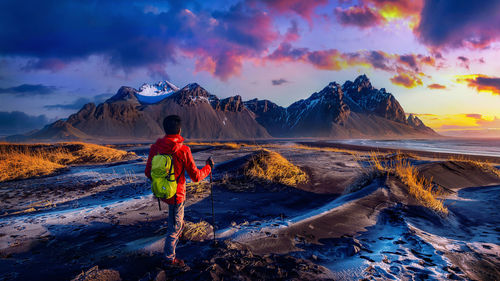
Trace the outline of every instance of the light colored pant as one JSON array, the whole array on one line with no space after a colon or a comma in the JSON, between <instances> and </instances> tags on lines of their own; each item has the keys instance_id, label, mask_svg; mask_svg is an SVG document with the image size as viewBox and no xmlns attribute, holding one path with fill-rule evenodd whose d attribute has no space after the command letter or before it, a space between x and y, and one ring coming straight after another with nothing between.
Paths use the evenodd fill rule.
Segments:
<instances>
[{"instance_id":1,"label":"light colored pant","mask_svg":"<svg viewBox=\"0 0 500 281\"><path fill-rule=\"evenodd\" d=\"M169 213L167 221L167 234L165 242L164 251L165 256L167 260L172 261L174 260L176 255L175 250L183 229L184 225L184 202L180 203L182 204L169 205Z\"/></svg>"}]
</instances>

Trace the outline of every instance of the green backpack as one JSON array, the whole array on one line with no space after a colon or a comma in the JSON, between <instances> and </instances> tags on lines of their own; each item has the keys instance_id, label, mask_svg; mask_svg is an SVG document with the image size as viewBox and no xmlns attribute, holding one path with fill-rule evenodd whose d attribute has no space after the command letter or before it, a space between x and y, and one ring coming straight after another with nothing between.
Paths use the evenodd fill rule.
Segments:
<instances>
[{"instance_id":1,"label":"green backpack","mask_svg":"<svg viewBox=\"0 0 500 281\"><path fill-rule=\"evenodd\" d=\"M157 198L162 198L169 199L173 197L176 193L177 189L177 182L175 178L174 170L174 166L173 159L171 155L158 154L153 157L152 162L151 174L152 182L152 191Z\"/></svg>"}]
</instances>

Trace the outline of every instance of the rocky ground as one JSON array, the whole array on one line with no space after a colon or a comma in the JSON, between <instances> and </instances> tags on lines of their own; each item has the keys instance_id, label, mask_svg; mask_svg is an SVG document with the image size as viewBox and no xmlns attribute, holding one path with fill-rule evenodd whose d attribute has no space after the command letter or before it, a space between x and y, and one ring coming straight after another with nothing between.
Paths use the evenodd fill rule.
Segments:
<instances>
[{"instance_id":1,"label":"rocky ground","mask_svg":"<svg viewBox=\"0 0 500 281\"><path fill-rule=\"evenodd\" d=\"M238 161L254 151L256 147L242 147L238 149L204 146L192 146L195 159L200 165L211 154L216 162L213 186L217 244L213 243L209 234L203 241L181 240L177 254L188 263L186 268L161 267L161 253L166 227L166 205L160 212L143 174L148 146L125 146L139 155L141 159L102 165L73 166L62 173L47 177L1 183L0 192L1 211L0 216L0 280L178 280L320 280L324 279L345 280L361 279L372 280L427 280L431 279L494 280L500 279L500 216L496 213L500 192L500 179L489 173L464 165L455 166L449 163L428 158L412 159L413 163L421 168L422 173L436 178L435 183L449 191L442 196L450 214L446 216L439 215L421 206L408 195L406 187L390 176L376 178L354 192L346 193L346 189L363 176L363 168L369 164L363 154L330 151L299 149L289 146L269 147L308 173L309 183L293 187L261 183L235 184L231 179ZM185 219L191 222L212 221L209 182L197 185L189 184Z\"/></svg>"}]
</instances>

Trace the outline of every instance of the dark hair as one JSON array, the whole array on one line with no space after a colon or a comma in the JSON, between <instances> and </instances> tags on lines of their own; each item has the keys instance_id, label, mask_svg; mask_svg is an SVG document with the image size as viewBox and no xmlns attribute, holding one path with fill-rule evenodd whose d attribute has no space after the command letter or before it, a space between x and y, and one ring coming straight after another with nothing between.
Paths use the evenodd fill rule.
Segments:
<instances>
[{"instance_id":1,"label":"dark hair","mask_svg":"<svg viewBox=\"0 0 500 281\"><path fill-rule=\"evenodd\" d=\"M177 115L168 115L163 121L163 126L164 130L167 135L172 134L179 134L181 129L181 118Z\"/></svg>"}]
</instances>

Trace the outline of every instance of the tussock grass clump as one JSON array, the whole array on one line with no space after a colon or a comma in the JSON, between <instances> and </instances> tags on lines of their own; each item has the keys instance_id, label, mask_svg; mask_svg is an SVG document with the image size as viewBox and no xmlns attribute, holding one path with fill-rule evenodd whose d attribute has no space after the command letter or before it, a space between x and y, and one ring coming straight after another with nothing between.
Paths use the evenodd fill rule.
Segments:
<instances>
[{"instance_id":1,"label":"tussock grass clump","mask_svg":"<svg viewBox=\"0 0 500 281\"><path fill-rule=\"evenodd\" d=\"M384 159L387 160L396 160L409 159L413 159L418 160L421 158L414 154L398 151L384 155Z\"/></svg>"},{"instance_id":2,"label":"tussock grass clump","mask_svg":"<svg viewBox=\"0 0 500 281\"><path fill-rule=\"evenodd\" d=\"M308 180L307 174L278 153L270 150L263 149L254 154L244 169L244 175L252 179L292 186L297 186L298 184L307 182Z\"/></svg>"},{"instance_id":3,"label":"tussock grass clump","mask_svg":"<svg viewBox=\"0 0 500 281\"><path fill-rule=\"evenodd\" d=\"M485 162L480 161L472 159L462 155L463 156L457 156L449 158L450 161L455 162L462 162L467 163L473 166L477 167L482 170L496 175L496 176L500 178L500 170L495 167L493 163Z\"/></svg>"},{"instance_id":4,"label":"tussock grass clump","mask_svg":"<svg viewBox=\"0 0 500 281\"><path fill-rule=\"evenodd\" d=\"M448 213L448 209L444 205L442 200L435 198L441 194L439 194L433 190L433 185L431 180L428 180L423 177L419 176L417 168L411 164L408 160L401 160L393 162L391 169L393 173L405 184L409 187L409 193L414 197L424 206L437 212L445 215Z\"/></svg>"},{"instance_id":5,"label":"tussock grass clump","mask_svg":"<svg viewBox=\"0 0 500 281\"><path fill-rule=\"evenodd\" d=\"M104 163L118 161L126 159L134 155L128 152L94 144L80 143L73 143L41 144L20 144L0 143L0 182L9 180L29 178L31 177L49 175L69 165L75 164L94 163Z\"/></svg>"},{"instance_id":6,"label":"tussock grass clump","mask_svg":"<svg viewBox=\"0 0 500 281\"><path fill-rule=\"evenodd\" d=\"M188 194L193 195L196 197L201 196L210 191L210 184L208 181L204 180L205 181L195 182L191 182L186 184L186 191Z\"/></svg>"},{"instance_id":7,"label":"tussock grass clump","mask_svg":"<svg viewBox=\"0 0 500 281\"><path fill-rule=\"evenodd\" d=\"M185 240L196 241L203 241L209 238L209 235L213 233L213 229L211 225L207 222L205 221L201 221L197 223L189 222L190 221L185 221L185 223L182 234L182 238Z\"/></svg>"},{"instance_id":8,"label":"tussock grass clump","mask_svg":"<svg viewBox=\"0 0 500 281\"><path fill-rule=\"evenodd\" d=\"M0 215L0 217L7 215L14 215L19 214L30 213L35 212L41 210L53 208L57 206L56 204L51 201L47 200L44 200L46 201L35 202L31 204L25 209L23 209L9 213L6 211L4 214Z\"/></svg>"},{"instance_id":9,"label":"tussock grass clump","mask_svg":"<svg viewBox=\"0 0 500 281\"><path fill-rule=\"evenodd\" d=\"M109 269L99 269L99 266L95 266L86 271L83 271L78 275L70 281L98 281L96 280L103 281L118 281L122 280L118 271Z\"/></svg>"},{"instance_id":10,"label":"tussock grass clump","mask_svg":"<svg viewBox=\"0 0 500 281\"><path fill-rule=\"evenodd\" d=\"M436 212L444 215L448 214L448 209L444 206L443 201L437 198L440 194L436 191L433 188L432 180L429 180L419 175L417 168L411 164L409 160L402 156L392 158L395 159L384 163L380 160L381 156L371 151L369 160L370 164L370 168L365 170L365 178L370 178L372 179L378 176L391 175L396 177L401 180L401 182L407 186L409 194L417 200L421 205L430 209ZM355 188L351 188L351 190L356 190Z\"/></svg>"}]
</instances>

